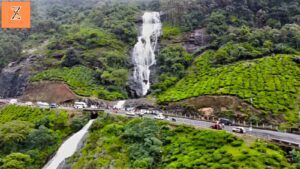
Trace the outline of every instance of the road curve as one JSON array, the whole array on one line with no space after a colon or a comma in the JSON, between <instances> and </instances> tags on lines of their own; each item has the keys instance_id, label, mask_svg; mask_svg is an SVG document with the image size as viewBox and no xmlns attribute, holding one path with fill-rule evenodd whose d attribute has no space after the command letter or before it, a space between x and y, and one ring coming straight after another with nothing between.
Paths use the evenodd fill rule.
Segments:
<instances>
[{"instance_id":1,"label":"road curve","mask_svg":"<svg viewBox=\"0 0 300 169\"><path fill-rule=\"evenodd\" d=\"M275 139L287 141L291 143L299 144L300 146L300 135L293 134L289 133L280 132L267 130L255 129L253 127L252 131L247 130L247 134L262 138L269 139ZM176 119L176 123L181 124L191 125L197 127L206 128L210 128L210 127L213 123L202 121L187 119L183 118L179 118L173 117ZM231 132L234 127L238 127L236 126L225 126L225 130Z\"/></svg>"}]
</instances>

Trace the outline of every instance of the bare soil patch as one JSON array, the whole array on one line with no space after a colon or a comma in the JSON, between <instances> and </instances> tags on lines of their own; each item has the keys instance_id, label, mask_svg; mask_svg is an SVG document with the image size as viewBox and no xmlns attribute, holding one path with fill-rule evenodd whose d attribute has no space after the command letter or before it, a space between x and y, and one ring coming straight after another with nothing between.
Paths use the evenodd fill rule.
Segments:
<instances>
[{"instance_id":1,"label":"bare soil patch","mask_svg":"<svg viewBox=\"0 0 300 169\"><path fill-rule=\"evenodd\" d=\"M30 83L25 90L24 94L18 99L25 101L30 101L34 102L39 101L43 101L51 103L51 102L56 103L61 103L73 100L77 98L77 97L67 85L62 82L54 81L40 81L42 82L38 82Z\"/></svg>"}]
</instances>

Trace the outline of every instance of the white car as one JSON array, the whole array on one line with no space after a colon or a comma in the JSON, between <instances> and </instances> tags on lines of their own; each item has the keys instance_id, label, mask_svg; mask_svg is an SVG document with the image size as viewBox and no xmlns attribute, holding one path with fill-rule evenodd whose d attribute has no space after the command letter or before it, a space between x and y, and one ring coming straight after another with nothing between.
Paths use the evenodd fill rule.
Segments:
<instances>
[{"instance_id":1,"label":"white car","mask_svg":"<svg viewBox=\"0 0 300 169\"><path fill-rule=\"evenodd\" d=\"M139 112L138 110L136 114L139 115L143 115L141 116L145 115L145 111L140 110Z\"/></svg>"},{"instance_id":2,"label":"white car","mask_svg":"<svg viewBox=\"0 0 300 169\"><path fill-rule=\"evenodd\" d=\"M83 109L88 107L86 103L84 102L75 102L74 104L74 108L79 109Z\"/></svg>"},{"instance_id":3,"label":"white car","mask_svg":"<svg viewBox=\"0 0 300 169\"><path fill-rule=\"evenodd\" d=\"M95 105L91 105L90 108L92 109L96 109L99 108Z\"/></svg>"},{"instance_id":4,"label":"white car","mask_svg":"<svg viewBox=\"0 0 300 169\"><path fill-rule=\"evenodd\" d=\"M124 109L127 111L134 111L136 109L133 107L128 107Z\"/></svg>"},{"instance_id":5,"label":"white car","mask_svg":"<svg viewBox=\"0 0 300 169\"><path fill-rule=\"evenodd\" d=\"M131 116L135 116L136 115L133 111L129 111L125 113L127 114L125 115Z\"/></svg>"},{"instance_id":6,"label":"white car","mask_svg":"<svg viewBox=\"0 0 300 169\"><path fill-rule=\"evenodd\" d=\"M166 117L162 114L157 114L159 115L154 116L154 118L160 120L164 120L165 118Z\"/></svg>"},{"instance_id":7,"label":"white car","mask_svg":"<svg viewBox=\"0 0 300 169\"><path fill-rule=\"evenodd\" d=\"M9 104L17 104L18 102L18 100L16 99L10 99Z\"/></svg>"},{"instance_id":8,"label":"white car","mask_svg":"<svg viewBox=\"0 0 300 169\"><path fill-rule=\"evenodd\" d=\"M33 106L33 103L31 102L27 102L26 101L25 106Z\"/></svg>"},{"instance_id":9,"label":"white car","mask_svg":"<svg viewBox=\"0 0 300 169\"><path fill-rule=\"evenodd\" d=\"M37 102L37 106L40 108L45 109L51 108L50 107L49 103L43 102Z\"/></svg>"},{"instance_id":10,"label":"white car","mask_svg":"<svg viewBox=\"0 0 300 169\"><path fill-rule=\"evenodd\" d=\"M241 134L246 133L246 129L242 127L236 127L232 129L232 132L241 133Z\"/></svg>"}]
</instances>

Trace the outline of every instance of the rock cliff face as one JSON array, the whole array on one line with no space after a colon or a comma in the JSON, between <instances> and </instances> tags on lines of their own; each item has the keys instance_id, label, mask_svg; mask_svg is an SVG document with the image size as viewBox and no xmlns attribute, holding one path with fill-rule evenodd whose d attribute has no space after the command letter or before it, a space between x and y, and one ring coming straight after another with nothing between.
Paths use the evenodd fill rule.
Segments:
<instances>
[{"instance_id":1,"label":"rock cliff face","mask_svg":"<svg viewBox=\"0 0 300 169\"><path fill-rule=\"evenodd\" d=\"M205 30L206 29L197 29L192 32L188 34L184 43L185 49L186 47L187 52L192 53L196 52L199 48L203 48L207 47L207 46L209 42L209 37Z\"/></svg>"},{"instance_id":2,"label":"rock cliff face","mask_svg":"<svg viewBox=\"0 0 300 169\"><path fill-rule=\"evenodd\" d=\"M0 98L9 98L16 97L22 95L26 87L28 80L28 79L37 69L40 64L36 64L41 56L31 56L26 58L22 58L15 62L11 63L1 71L0 76Z\"/></svg>"}]
</instances>

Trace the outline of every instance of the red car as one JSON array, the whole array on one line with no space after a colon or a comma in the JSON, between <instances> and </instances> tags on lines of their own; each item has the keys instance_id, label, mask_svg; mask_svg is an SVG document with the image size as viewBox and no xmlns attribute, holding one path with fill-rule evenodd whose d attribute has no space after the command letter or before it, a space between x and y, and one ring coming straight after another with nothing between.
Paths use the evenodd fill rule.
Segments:
<instances>
[{"instance_id":1,"label":"red car","mask_svg":"<svg viewBox=\"0 0 300 169\"><path fill-rule=\"evenodd\" d=\"M211 126L210 127L210 128L218 130L221 130L225 127L221 124L216 123Z\"/></svg>"}]
</instances>

